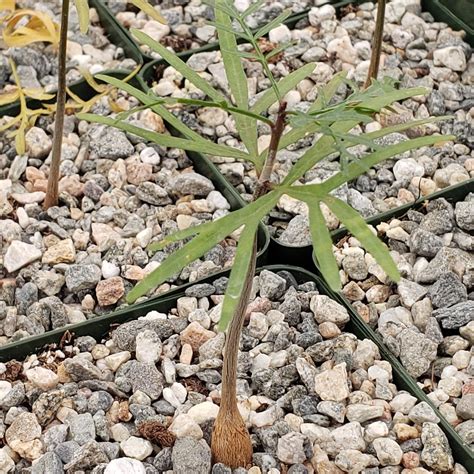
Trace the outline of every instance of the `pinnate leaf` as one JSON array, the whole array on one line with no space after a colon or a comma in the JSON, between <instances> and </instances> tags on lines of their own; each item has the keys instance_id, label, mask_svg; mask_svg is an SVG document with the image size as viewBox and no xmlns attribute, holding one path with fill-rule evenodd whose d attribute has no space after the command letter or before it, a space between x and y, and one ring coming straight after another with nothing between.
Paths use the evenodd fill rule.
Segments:
<instances>
[{"instance_id":1,"label":"pinnate leaf","mask_svg":"<svg viewBox=\"0 0 474 474\"><path fill-rule=\"evenodd\" d=\"M248 85L246 76L241 59L237 53L238 51L236 35L222 29L218 28L218 37L225 70L230 89L236 103L237 107L243 110L248 110L249 106ZM233 114L241 138L250 154L256 158L258 156L257 145L257 124L255 120L250 117ZM215 14L217 23L221 24L230 30L232 26L232 21L228 14L217 6L225 2L222 0L216 0Z\"/></svg>"},{"instance_id":2,"label":"pinnate leaf","mask_svg":"<svg viewBox=\"0 0 474 474\"><path fill-rule=\"evenodd\" d=\"M330 286L335 291L339 291L341 284L337 263L332 251L332 241L330 233L328 229L320 206L321 204L319 200L313 198L306 201L309 207L309 220L310 230L313 246L313 250L318 262L321 272Z\"/></svg>"},{"instance_id":3,"label":"pinnate leaf","mask_svg":"<svg viewBox=\"0 0 474 474\"><path fill-rule=\"evenodd\" d=\"M239 305L242 294L247 281L247 274L252 268L252 264L255 258L256 235L259 221L254 219L246 224L244 229L241 234L234 261L227 286L218 327L219 330L225 331L234 314L236 309Z\"/></svg>"},{"instance_id":4,"label":"pinnate leaf","mask_svg":"<svg viewBox=\"0 0 474 474\"><path fill-rule=\"evenodd\" d=\"M147 0L129 0L130 2L149 16L160 23L165 24L167 23L165 18L161 15L159 11L151 5L149 4Z\"/></svg>"},{"instance_id":5,"label":"pinnate leaf","mask_svg":"<svg viewBox=\"0 0 474 474\"><path fill-rule=\"evenodd\" d=\"M204 79L196 72L192 69L173 52L171 52L158 42L154 40L146 34L136 29L131 29L132 34L142 43L150 47L153 51L157 53L168 63L180 73L195 86L202 91L212 99L217 102L226 100L224 96L210 85L209 82Z\"/></svg>"},{"instance_id":6,"label":"pinnate leaf","mask_svg":"<svg viewBox=\"0 0 474 474\"><path fill-rule=\"evenodd\" d=\"M350 206L339 199L328 195L323 200L329 208L351 233L358 239L361 244L375 259L389 277L395 282L399 280L400 276L398 269L391 256L387 247L371 230L359 213Z\"/></svg>"},{"instance_id":7,"label":"pinnate leaf","mask_svg":"<svg viewBox=\"0 0 474 474\"><path fill-rule=\"evenodd\" d=\"M88 0L75 0L76 9L78 14L79 24L81 33L86 34L89 26L89 9Z\"/></svg>"},{"instance_id":8,"label":"pinnate leaf","mask_svg":"<svg viewBox=\"0 0 474 474\"><path fill-rule=\"evenodd\" d=\"M248 155L237 149L230 147L216 144L210 141L206 141L205 145L201 142L173 136L155 132L144 128L138 127L129 123L112 118L88 113L81 113L76 115L80 119L95 123L99 123L117 128L145 139L161 146L175 148L179 148L188 151L202 152L213 155L247 159Z\"/></svg>"}]
</instances>

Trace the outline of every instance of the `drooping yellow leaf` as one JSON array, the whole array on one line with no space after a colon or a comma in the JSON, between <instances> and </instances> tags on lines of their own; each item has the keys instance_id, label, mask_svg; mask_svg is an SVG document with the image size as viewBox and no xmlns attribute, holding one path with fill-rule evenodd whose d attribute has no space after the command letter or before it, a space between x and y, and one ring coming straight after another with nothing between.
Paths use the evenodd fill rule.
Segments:
<instances>
[{"instance_id":1,"label":"drooping yellow leaf","mask_svg":"<svg viewBox=\"0 0 474 474\"><path fill-rule=\"evenodd\" d=\"M13 118L13 119L0 126L0 132L2 132L10 128L20 121L21 121L21 115L17 115L19 116Z\"/></svg>"},{"instance_id":2,"label":"drooping yellow leaf","mask_svg":"<svg viewBox=\"0 0 474 474\"><path fill-rule=\"evenodd\" d=\"M126 110L118 104L115 99L109 96L108 99L108 103L111 109L114 113L120 113Z\"/></svg>"},{"instance_id":3,"label":"drooping yellow leaf","mask_svg":"<svg viewBox=\"0 0 474 474\"><path fill-rule=\"evenodd\" d=\"M6 18L6 22L3 34L3 38L7 46L12 47L21 47L36 42L48 42L57 45L59 42L59 25L52 20L46 13L27 9L15 11Z\"/></svg>"},{"instance_id":4,"label":"drooping yellow leaf","mask_svg":"<svg viewBox=\"0 0 474 474\"><path fill-rule=\"evenodd\" d=\"M0 101L5 101L7 104L13 100L18 100L20 108L19 114L12 119L7 121L0 126L0 132L6 131L17 125L17 128L6 133L7 138L14 138L16 150L18 154L24 154L26 149L25 142L25 134L27 129L35 125L37 118L41 115L50 115L55 109L47 106L41 108L30 110L27 105L26 96L41 100L53 99L54 95L45 93L40 89L31 88L23 89L20 80L14 61L9 57L9 62L12 72L13 79L15 84L10 91L0 95Z\"/></svg>"},{"instance_id":5,"label":"drooping yellow leaf","mask_svg":"<svg viewBox=\"0 0 474 474\"><path fill-rule=\"evenodd\" d=\"M14 11L15 9L15 0L0 0L0 11Z\"/></svg>"},{"instance_id":6,"label":"drooping yellow leaf","mask_svg":"<svg viewBox=\"0 0 474 474\"><path fill-rule=\"evenodd\" d=\"M88 0L75 0L76 9L78 14L80 30L84 35L87 31L89 26L89 9Z\"/></svg>"},{"instance_id":7,"label":"drooping yellow leaf","mask_svg":"<svg viewBox=\"0 0 474 474\"><path fill-rule=\"evenodd\" d=\"M14 90L15 91L0 94L0 106L10 104L16 101L19 97L19 93L18 89Z\"/></svg>"},{"instance_id":8,"label":"drooping yellow leaf","mask_svg":"<svg viewBox=\"0 0 474 474\"><path fill-rule=\"evenodd\" d=\"M24 87L23 92L26 96L36 100L49 100L54 98L55 96L54 94L50 94L46 93L41 89L35 88L25 88Z\"/></svg>"},{"instance_id":9,"label":"drooping yellow leaf","mask_svg":"<svg viewBox=\"0 0 474 474\"><path fill-rule=\"evenodd\" d=\"M106 85L97 83L92 74L87 70L83 68L79 68L79 70L82 75L86 81L96 92L101 93L105 91L107 87Z\"/></svg>"},{"instance_id":10,"label":"drooping yellow leaf","mask_svg":"<svg viewBox=\"0 0 474 474\"><path fill-rule=\"evenodd\" d=\"M160 14L156 8L149 4L147 0L130 0L130 2L149 16L155 20L163 24L167 23L165 18Z\"/></svg>"}]
</instances>

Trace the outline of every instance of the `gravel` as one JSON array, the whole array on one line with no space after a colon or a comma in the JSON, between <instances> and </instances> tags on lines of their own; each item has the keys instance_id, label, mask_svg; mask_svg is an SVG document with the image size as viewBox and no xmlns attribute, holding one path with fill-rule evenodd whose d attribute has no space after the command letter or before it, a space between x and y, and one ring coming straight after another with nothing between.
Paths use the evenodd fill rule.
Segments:
<instances>
[{"instance_id":1,"label":"gravel","mask_svg":"<svg viewBox=\"0 0 474 474\"><path fill-rule=\"evenodd\" d=\"M158 241L177 230L222 217L229 212L230 204L209 179L194 171L191 161L179 150L146 145L143 141L112 128L80 122L72 116L66 118L60 181L60 206L42 210L49 171L52 129L50 119L40 119L26 136L28 154L17 157L13 141L4 134L0 136L0 229L2 268L0 272L0 345L70 324L80 322L123 305L126 293L147 274L159 266L166 256L180 247L182 243L173 244L154 254L146 251L149 243ZM231 265L235 252L235 236L231 236L211 250L200 260L194 261L156 290L158 295L183 282L194 281ZM165 132L165 128L160 118L148 110L132 115L130 119L154 131ZM94 111L107 115L111 114L106 97L94 104ZM127 109L136 105L133 99L123 94L116 99ZM32 149L48 150L40 159Z\"/></svg>"},{"instance_id":2,"label":"gravel","mask_svg":"<svg viewBox=\"0 0 474 474\"><path fill-rule=\"evenodd\" d=\"M127 29L136 28L177 53L202 47L217 40L216 28L208 22L214 21L214 10L210 5L200 0L181 0L177 2L169 0L152 2L167 21L166 25L161 24L142 11L128 10L126 1L106 0L107 5L114 13L118 21ZM255 12L247 17L248 25L254 29L265 25L287 9L294 13L299 13L313 6L324 2L326 0L281 0L277 2L266 0ZM255 1L251 0L235 0L234 5L238 11L243 12ZM284 26L280 28L281 34L277 29L272 34L281 38L288 37L288 28ZM148 54L152 57L159 58L158 54L150 50L147 46L141 46L144 53Z\"/></svg>"},{"instance_id":3,"label":"gravel","mask_svg":"<svg viewBox=\"0 0 474 474\"><path fill-rule=\"evenodd\" d=\"M472 275L474 268L473 239L469 232L469 225L464 218L467 213L474 214L474 193L454 205L442 198L430 201L418 211L412 209L403 217L377 226L378 235L386 242L399 269L402 277L398 284L392 283L369 254L365 253L355 238L351 237L335 252L342 268L343 292L354 308L369 324L379 332L387 346L399 358L409 374L413 376L450 423L462 430L462 425L474 416L473 409L466 409L470 404L474 378L472 352L474 320L473 282ZM356 263L360 272L365 271L365 278L357 279L347 270L346 259L354 263L353 253L362 256ZM424 244L420 247L418 243L420 229L424 232Z\"/></svg>"},{"instance_id":4,"label":"gravel","mask_svg":"<svg viewBox=\"0 0 474 474\"><path fill-rule=\"evenodd\" d=\"M380 78L389 77L400 81L400 87L424 86L428 91L426 97L416 97L395 105L396 112L376 116L374 121L353 131L358 133L425 117L452 114L454 119L411 129L404 134L394 133L378 140L381 146L398 143L409 138L442 132L456 135L456 141L405 153L383 163L336 191L336 195L356 209L366 218L411 202L418 198L474 177L474 161L472 136L473 62L470 46L462 40L462 35L433 20L429 13L421 13L420 0L395 0L388 4ZM300 21L292 31L281 25L270 32L270 40L264 44L270 50L290 38L297 43L278 55L270 66L277 80L310 61L317 63L314 72L285 97L290 109L304 110L316 99L318 89L329 81L335 72L346 70L349 78L362 86L366 76L370 54L370 46L376 11L373 3L368 2L352 9L345 9L338 18L332 5L311 8L308 19ZM310 245L306 205L284 195L268 220L270 233L282 243L294 246ZM230 146L241 147L233 118L224 111L197 110L177 108L176 113L186 124L210 139ZM220 52L195 53L187 61L188 65L225 94L229 92ZM221 171L246 199L250 199L256 182L255 170L250 164L219 157L213 159ZM172 67L157 72L152 89L159 95L179 97L206 98L184 81ZM273 179L279 182L292 166L314 141L311 136L280 152ZM256 62L244 61L248 77L250 100L252 104L270 85ZM317 183L325 180L341 169L338 161L325 160L306 173L301 182ZM340 222L326 207L321 206L330 230L339 228ZM269 127L259 124L259 147L263 149L268 145ZM351 150L356 157L362 156L366 149L360 145ZM339 100L344 98L350 90L342 85L337 94Z\"/></svg>"},{"instance_id":5,"label":"gravel","mask_svg":"<svg viewBox=\"0 0 474 474\"><path fill-rule=\"evenodd\" d=\"M135 321L124 323L101 341L85 335L59 348L52 347L21 362L11 361L0 364L0 403L3 409L0 415L6 444L0 451L2 469L30 469L34 472L84 471L94 473L236 473L240 474L334 472L382 472L408 470L468 472L460 465L455 464L447 438L438 426L439 418L430 406L398 388L393 382L391 365L381 359L377 346L370 340L359 340L352 334L344 331L344 322L340 321L339 333L326 335L325 324L332 324L330 316L334 310L349 315L345 309L319 293L314 282L298 285L290 273L265 271L263 275L254 279L254 298L249 307L249 321L244 327L238 366L238 393L239 407L250 431L254 447L253 466L233 471L224 465L211 463L210 435L220 399L222 358L224 335L215 331L222 299L222 279L207 285L215 287L211 296L182 296L168 313L149 312ZM203 326L193 320L193 311L184 316L183 308L191 308L191 300L198 304L210 322ZM161 346L158 358L143 363L138 360L151 342ZM298 343L305 334L315 338L309 346ZM287 301L298 301L298 311L288 311ZM134 341L135 347L124 343L124 334ZM458 410L469 411L467 398ZM261 321L257 334L255 320Z\"/></svg>"},{"instance_id":6,"label":"gravel","mask_svg":"<svg viewBox=\"0 0 474 474\"><path fill-rule=\"evenodd\" d=\"M73 1L70 8L68 29L67 81L69 84L84 78L79 69L87 70L94 75L108 69L134 69L137 65L134 60L126 57L123 48L110 42L95 9L91 8L90 13L91 22L88 34L82 34L79 30L78 17ZM3 43L0 47L0 92L6 91L8 87L14 83L9 64L8 58L12 59L17 67L21 83L24 87L43 88L49 92L56 90L57 86L57 51L49 43L37 42L20 48L7 48ZM57 1L47 0L39 2L35 0L18 0L16 4L16 9L30 9L45 13L57 23L60 24L61 3Z\"/></svg>"}]
</instances>

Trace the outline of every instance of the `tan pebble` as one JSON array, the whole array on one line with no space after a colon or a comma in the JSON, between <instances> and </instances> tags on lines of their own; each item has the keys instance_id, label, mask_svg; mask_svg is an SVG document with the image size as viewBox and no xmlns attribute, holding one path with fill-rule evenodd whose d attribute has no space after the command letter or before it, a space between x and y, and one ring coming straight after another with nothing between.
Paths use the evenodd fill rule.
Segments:
<instances>
[{"instance_id":1,"label":"tan pebble","mask_svg":"<svg viewBox=\"0 0 474 474\"><path fill-rule=\"evenodd\" d=\"M183 344L179 360L180 360L180 363L187 364L187 365L191 364L192 359L193 355L193 349L191 345L187 343L186 343L184 344Z\"/></svg>"},{"instance_id":2,"label":"tan pebble","mask_svg":"<svg viewBox=\"0 0 474 474\"><path fill-rule=\"evenodd\" d=\"M60 407L56 414L56 418L63 423L64 423L67 418L72 415L76 415L77 413L76 411L71 408L63 406L61 407Z\"/></svg>"},{"instance_id":3,"label":"tan pebble","mask_svg":"<svg viewBox=\"0 0 474 474\"><path fill-rule=\"evenodd\" d=\"M406 441L410 439L415 439L419 437L420 435L416 427L412 426L402 423L397 423L393 428L398 440L404 442L402 441Z\"/></svg>"},{"instance_id":4,"label":"tan pebble","mask_svg":"<svg viewBox=\"0 0 474 474\"><path fill-rule=\"evenodd\" d=\"M198 322L193 322L187 326L187 327L181 334L180 339L183 344L187 343L191 345L193 351L198 351L199 347L206 342L217 335L212 331L207 330L201 326Z\"/></svg>"},{"instance_id":5,"label":"tan pebble","mask_svg":"<svg viewBox=\"0 0 474 474\"><path fill-rule=\"evenodd\" d=\"M403 454L402 459L402 464L405 468L409 469L413 469L419 466L420 462L420 459L418 453L414 452L407 452Z\"/></svg>"},{"instance_id":6,"label":"tan pebble","mask_svg":"<svg viewBox=\"0 0 474 474\"><path fill-rule=\"evenodd\" d=\"M115 276L101 281L97 284L96 289L96 294L98 302L100 306L108 306L114 304L123 296L125 292L124 283L121 277Z\"/></svg>"},{"instance_id":7,"label":"tan pebble","mask_svg":"<svg viewBox=\"0 0 474 474\"><path fill-rule=\"evenodd\" d=\"M69 383L72 381L67 372L62 362L57 368L57 374L59 382L60 383Z\"/></svg>"},{"instance_id":8,"label":"tan pebble","mask_svg":"<svg viewBox=\"0 0 474 474\"><path fill-rule=\"evenodd\" d=\"M324 322L319 325L319 331L322 337L326 339L331 339L340 335L341 334L341 330L339 328L335 323L327 321L328 322Z\"/></svg>"},{"instance_id":9,"label":"tan pebble","mask_svg":"<svg viewBox=\"0 0 474 474\"><path fill-rule=\"evenodd\" d=\"M121 401L120 403L119 401L118 419L121 421L127 422L131 420L132 419L132 415L129 410L129 406L128 401Z\"/></svg>"}]
</instances>

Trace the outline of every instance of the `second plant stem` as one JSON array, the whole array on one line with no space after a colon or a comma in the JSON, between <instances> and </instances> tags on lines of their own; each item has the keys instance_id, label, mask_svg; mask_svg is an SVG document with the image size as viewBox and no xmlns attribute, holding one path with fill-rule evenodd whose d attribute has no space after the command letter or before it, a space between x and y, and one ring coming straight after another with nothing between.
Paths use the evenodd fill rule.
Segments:
<instances>
[{"instance_id":1,"label":"second plant stem","mask_svg":"<svg viewBox=\"0 0 474 474\"><path fill-rule=\"evenodd\" d=\"M44 208L47 209L58 204L58 187L63 135L66 98L66 63L68 26L69 0L62 0L61 22L59 48L58 67L58 82L57 101L52 152L52 156L47 188L44 204Z\"/></svg>"},{"instance_id":2,"label":"second plant stem","mask_svg":"<svg viewBox=\"0 0 474 474\"><path fill-rule=\"evenodd\" d=\"M377 15L374 34L372 44L372 49L370 62L369 69L366 81L364 85L364 89L370 86L372 79L377 79L380 62L383 35L384 23L386 0L378 0L377 11Z\"/></svg>"}]
</instances>

